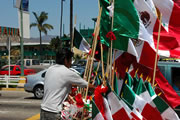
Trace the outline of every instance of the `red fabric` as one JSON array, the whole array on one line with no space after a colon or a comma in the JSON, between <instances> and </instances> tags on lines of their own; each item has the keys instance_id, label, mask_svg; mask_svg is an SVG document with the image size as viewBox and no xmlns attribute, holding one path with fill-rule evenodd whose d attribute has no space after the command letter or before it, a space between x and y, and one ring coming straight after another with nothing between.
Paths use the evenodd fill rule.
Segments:
<instances>
[{"instance_id":1,"label":"red fabric","mask_svg":"<svg viewBox=\"0 0 180 120\"><path fill-rule=\"evenodd\" d=\"M131 119L134 120L142 120L133 112L130 113L133 118Z\"/></svg>"},{"instance_id":2,"label":"red fabric","mask_svg":"<svg viewBox=\"0 0 180 120\"><path fill-rule=\"evenodd\" d=\"M159 71L157 72L156 73L156 81L158 85L164 93L165 98L166 96L167 101L170 105L170 106L174 108L178 106L179 104L180 106L180 96L179 96L168 82L161 72Z\"/></svg>"},{"instance_id":3,"label":"red fabric","mask_svg":"<svg viewBox=\"0 0 180 120\"><path fill-rule=\"evenodd\" d=\"M108 38L112 41L112 40L116 40L116 37L112 31L111 31L107 33L106 36Z\"/></svg>"},{"instance_id":4,"label":"red fabric","mask_svg":"<svg viewBox=\"0 0 180 120\"><path fill-rule=\"evenodd\" d=\"M105 111L104 102L102 94L107 92L108 88L109 87L101 88L101 86L97 86L94 92L94 99L95 103L103 116L105 120L107 120L106 116L105 115Z\"/></svg>"},{"instance_id":5,"label":"red fabric","mask_svg":"<svg viewBox=\"0 0 180 120\"><path fill-rule=\"evenodd\" d=\"M180 58L180 24L179 20L180 12L180 6L179 8L178 4L174 3L174 4L170 18L168 29L168 31L165 30L163 26L161 26L160 38L159 45L159 50L166 50L170 52L170 57L179 58ZM159 25L159 21L157 19L153 32L154 43L156 47L157 45L157 41ZM179 0L176 0L177 3L179 3ZM167 6L163 6L165 7L165 9L164 7L165 11Z\"/></svg>"},{"instance_id":6,"label":"red fabric","mask_svg":"<svg viewBox=\"0 0 180 120\"><path fill-rule=\"evenodd\" d=\"M114 120L130 120L130 119L125 109L123 108L122 108L114 114L112 115L113 119Z\"/></svg>"},{"instance_id":7,"label":"red fabric","mask_svg":"<svg viewBox=\"0 0 180 120\"><path fill-rule=\"evenodd\" d=\"M142 51L140 58L140 59L139 63L149 68L154 68L155 59L156 53L150 46L147 42L144 42L143 48Z\"/></svg>"},{"instance_id":8,"label":"red fabric","mask_svg":"<svg viewBox=\"0 0 180 120\"><path fill-rule=\"evenodd\" d=\"M120 77L124 79L125 77L126 69L129 68L132 63L136 62L136 57L126 52L124 52L121 56L116 59L115 64L115 69L116 67L118 74L119 72Z\"/></svg>"},{"instance_id":9,"label":"red fabric","mask_svg":"<svg viewBox=\"0 0 180 120\"><path fill-rule=\"evenodd\" d=\"M141 114L142 114L143 117L145 117L145 119L150 120L163 120L159 111L158 111L149 104L146 104Z\"/></svg>"},{"instance_id":10,"label":"red fabric","mask_svg":"<svg viewBox=\"0 0 180 120\"><path fill-rule=\"evenodd\" d=\"M77 107L81 108L82 107L84 106L84 103L82 99L82 95L81 94L77 94L75 97Z\"/></svg>"}]
</instances>

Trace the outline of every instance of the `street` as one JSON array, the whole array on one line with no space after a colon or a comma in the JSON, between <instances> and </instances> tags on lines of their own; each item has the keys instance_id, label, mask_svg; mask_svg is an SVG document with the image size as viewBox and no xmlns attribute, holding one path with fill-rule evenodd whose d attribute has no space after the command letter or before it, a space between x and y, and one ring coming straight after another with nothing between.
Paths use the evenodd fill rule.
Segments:
<instances>
[{"instance_id":1,"label":"street","mask_svg":"<svg viewBox=\"0 0 180 120\"><path fill-rule=\"evenodd\" d=\"M26 91L0 91L1 94L0 99L0 120L31 120L33 116L38 116L38 115L40 112L40 106L41 100L35 99L33 95L33 94L25 92ZM40 118L33 118L33 120L37 120Z\"/></svg>"}]
</instances>

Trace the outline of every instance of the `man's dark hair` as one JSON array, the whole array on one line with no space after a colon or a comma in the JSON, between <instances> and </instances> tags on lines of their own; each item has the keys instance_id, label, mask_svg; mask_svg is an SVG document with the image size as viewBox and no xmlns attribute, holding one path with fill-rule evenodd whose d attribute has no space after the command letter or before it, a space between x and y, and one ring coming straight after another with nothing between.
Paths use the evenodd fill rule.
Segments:
<instances>
[{"instance_id":1,"label":"man's dark hair","mask_svg":"<svg viewBox=\"0 0 180 120\"><path fill-rule=\"evenodd\" d=\"M63 66L66 58L68 61L71 60L72 56L73 58L73 53L67 48L66 48L62 49L62 50L57 52L56 55L56 63L59 64L63 64Z\"/></svg>"}]
</instances>

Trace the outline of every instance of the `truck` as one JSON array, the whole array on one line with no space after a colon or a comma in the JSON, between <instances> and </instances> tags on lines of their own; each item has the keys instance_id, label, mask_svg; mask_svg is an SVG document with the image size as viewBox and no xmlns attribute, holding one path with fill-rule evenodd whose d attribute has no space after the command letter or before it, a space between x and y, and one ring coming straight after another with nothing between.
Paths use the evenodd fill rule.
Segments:
<instances>
[{"instance_id":1,"label":"truck","mask_svg":"<svg viewBox=\"0 0 180 120\"><path fill-rule=\"evenodd\" d=\"M10 68L9 65L6 65L2 67L0 71L0 75L9 75L9 67L10 69L10 75L20 75L21 73L21 69L19 65L10 65ZM29 69L25 67L24 70L24 75L36 74L34 73L36 73L34 69Z\"/></svg>"},{"instance_id":2,"label":"truck","mask_svg":"<svg viewBox=\"0 0 180 120\"><path fill-rule=\"evenodd\" d=\"M46 66L40 65L40 60L36 59L24 59L24 67L31 69L33 69L37 72L41 71L42 70L46 69L50 66ZM21 65L21 60L18 60L16 64L17 65Z\"/></svg>"}]
</instances>

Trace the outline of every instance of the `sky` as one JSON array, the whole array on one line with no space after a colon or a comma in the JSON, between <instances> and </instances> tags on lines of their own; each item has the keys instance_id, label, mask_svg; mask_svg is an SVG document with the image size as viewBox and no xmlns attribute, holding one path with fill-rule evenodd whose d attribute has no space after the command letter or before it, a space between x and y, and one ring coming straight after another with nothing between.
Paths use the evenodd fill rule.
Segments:
<instances>
[{"instance_id":1,"label":"sky","mask_svg":"<svg viewBox=\"0 0 180 120\"><path fill-rule=\"evenodd\" d=\"M54 28L53 30L49 31L48 30L48 35L58 35L59 37L60 31L60 26L61 0L29 0L29 7L30 19L30 23L35 22L35 18L32 12L36 12L38 15L43 11L47 12L48 14L48 19L46 22L46 23L51 24ZM94 28L94 23L92 20L92 18L94 18L98 16L98 0L73 0L73 15L74 15L73 19L76 17L76 26L78 30L81 23L81 28ZM16 0L0 0L0 26L8 27L17 28L19 27L18 20L18 15L17 8L15 8L14 9L13 4L15 4ZM63 23L65 27L65 34L69 34L69 29L70 19L69 14L70 16L70 0L65 0L63 3ZM32 27L30 31L30 35L32 38L35 37L39 37L39 33L37 28L36 27ZM74 23L74 19L73 21L73 25Z\"/></svg>"}]
</instances>

